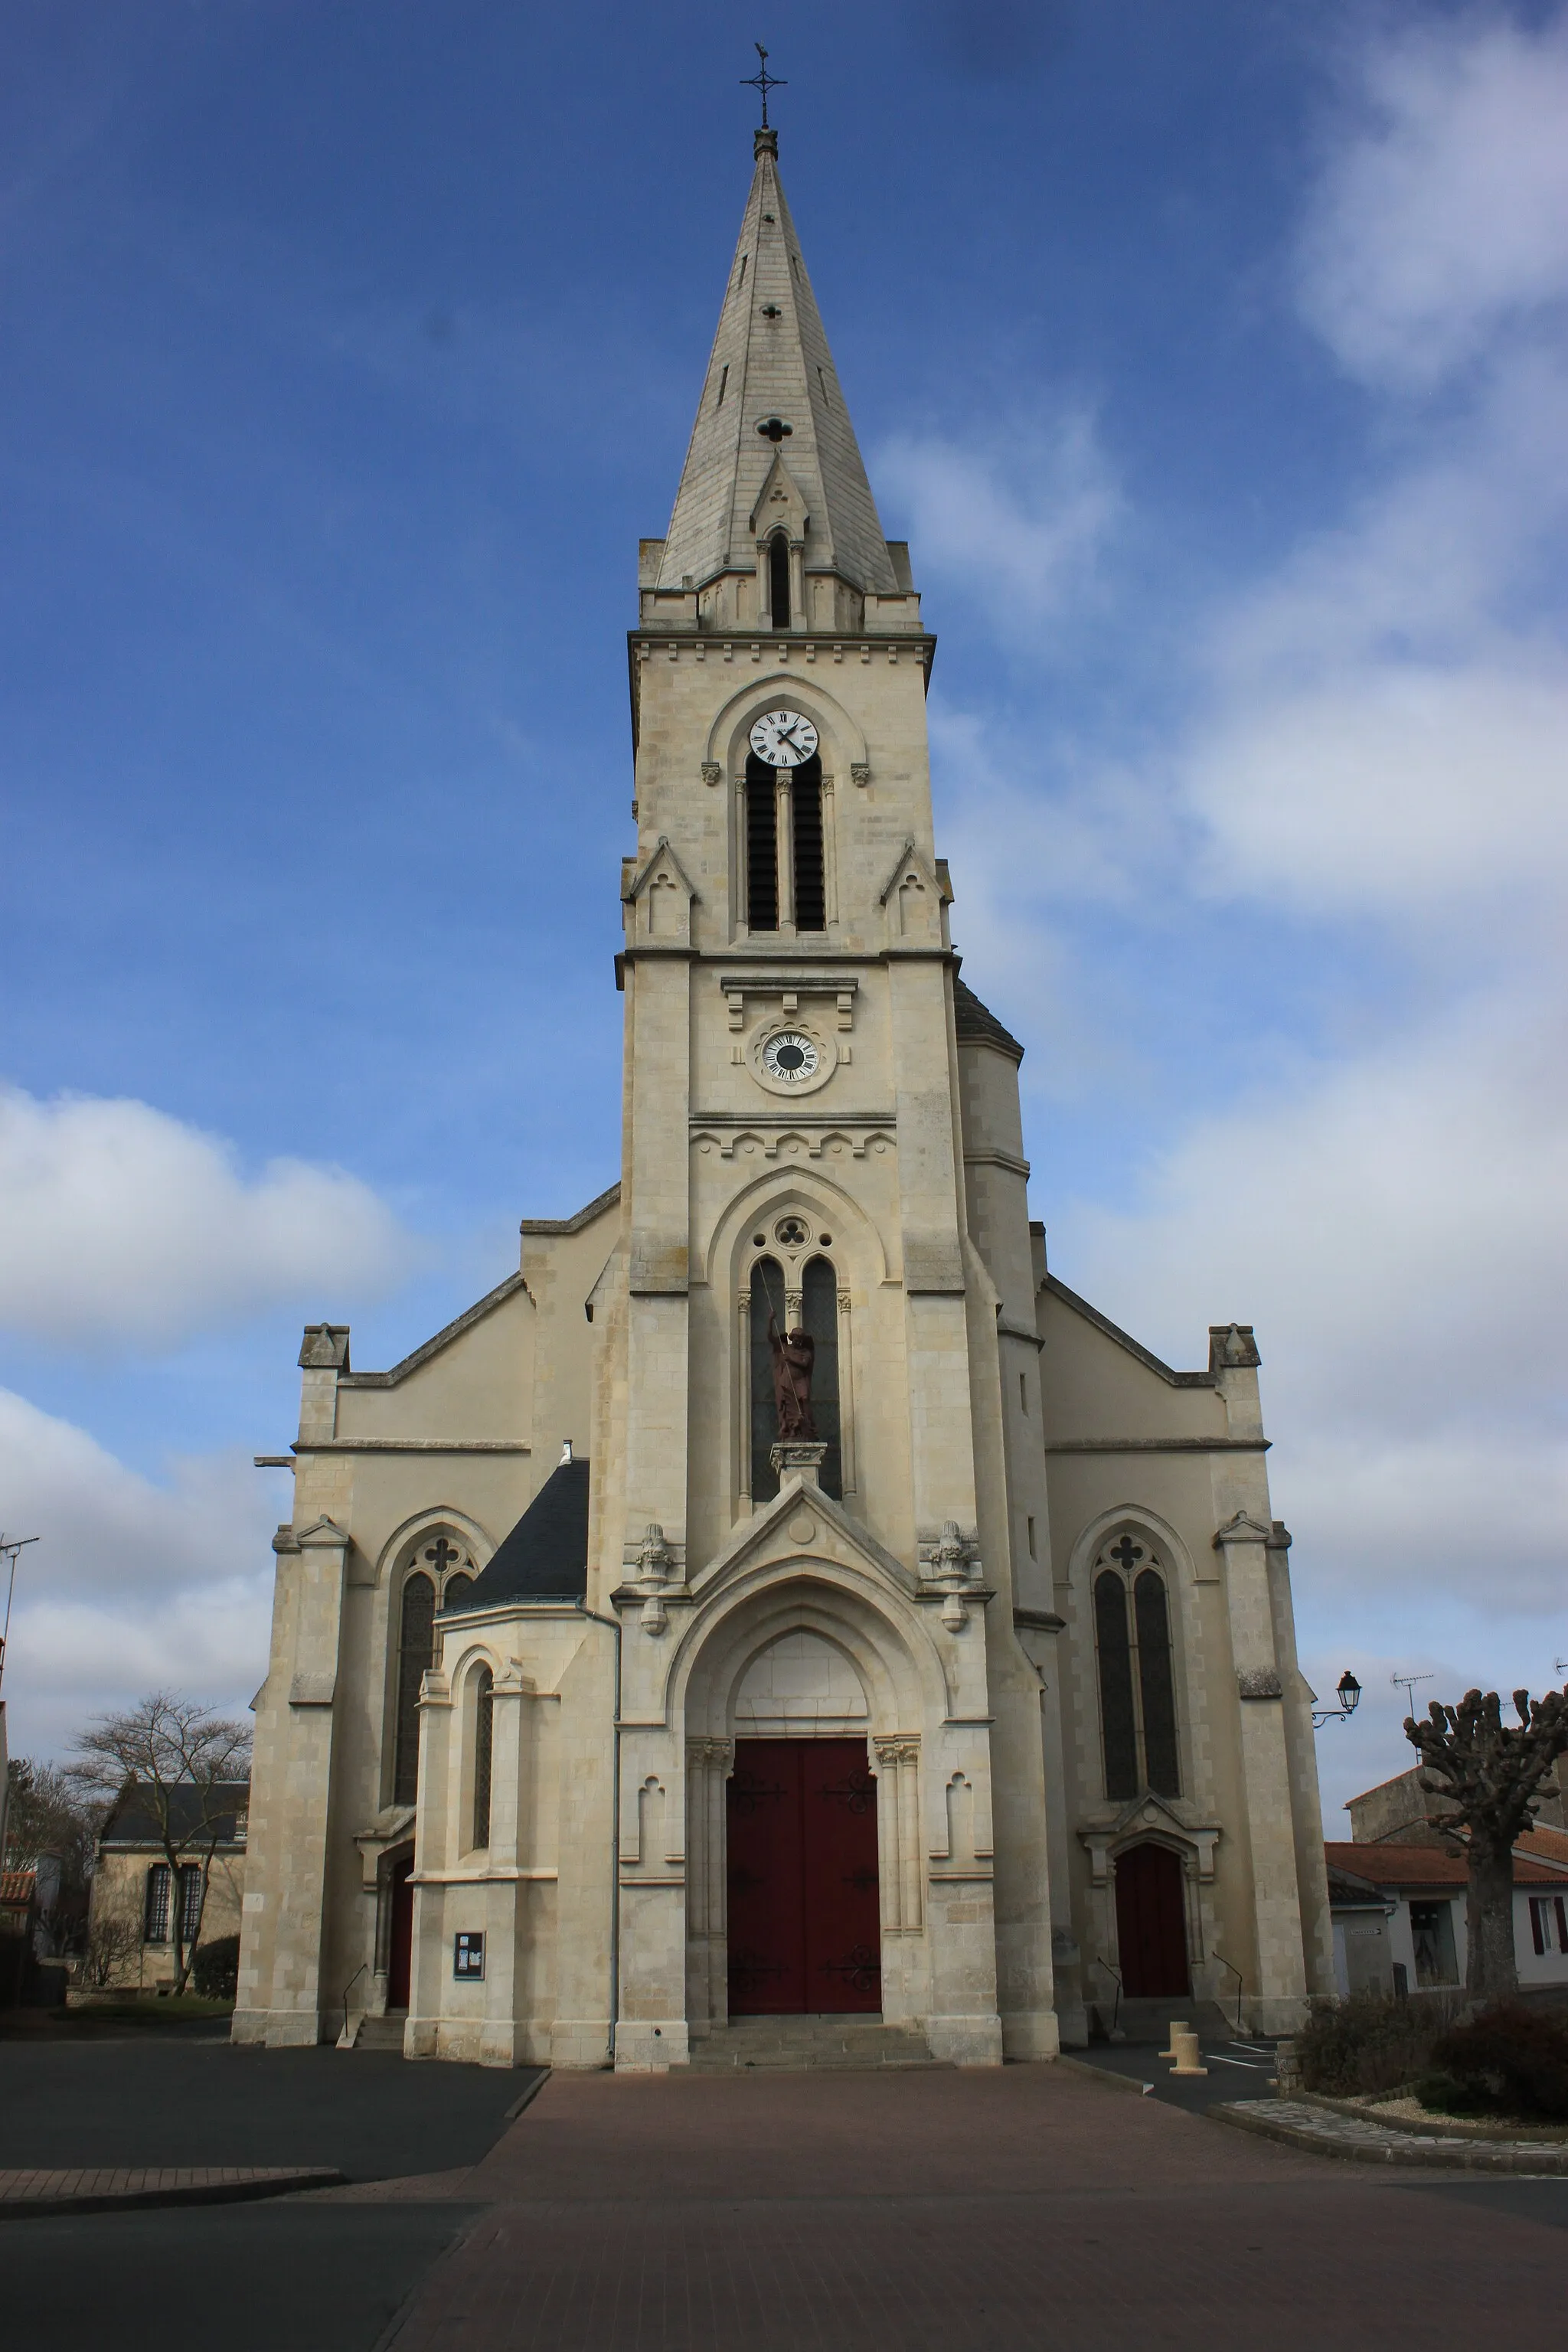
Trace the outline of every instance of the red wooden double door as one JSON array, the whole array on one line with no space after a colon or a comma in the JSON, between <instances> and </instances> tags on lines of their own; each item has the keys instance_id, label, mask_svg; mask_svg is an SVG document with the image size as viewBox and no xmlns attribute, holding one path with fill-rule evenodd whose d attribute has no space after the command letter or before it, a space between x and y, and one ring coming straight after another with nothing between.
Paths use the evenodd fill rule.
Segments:
<instances>
[{"instance_id":1,"label":"red wooden double door","mask_svg":"<svg viewBox=\"0 0 1568 2352\"><path fill-rule=\"evenodd\" d=\"M880 2011L881 1988L876 1780L869 1770L863 1739L739 1740L728 1797L728 1909L729 2008L731 2015Z\"/></svg>"},{"instance_id":2,"label":"red wooden double door","mask_svg":"<svg viewBox=\"0 0 1568 2352\"><path fill-rule=\"evenodd\" d=\"M1123 1992L1130 1997L1185 1995L1190 1982L1181 1863L1173 1852L1151 1843L1128 1849L1117 1858L1115 1874L1118 1939Z\"/></svg>"}]
</instances>

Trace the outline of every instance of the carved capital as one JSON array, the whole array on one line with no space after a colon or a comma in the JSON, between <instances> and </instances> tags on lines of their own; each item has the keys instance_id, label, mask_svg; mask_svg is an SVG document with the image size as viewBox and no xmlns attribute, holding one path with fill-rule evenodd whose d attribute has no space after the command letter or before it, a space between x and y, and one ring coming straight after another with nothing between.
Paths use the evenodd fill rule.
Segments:
<instances>
[{"instance_id":1,"label":"carved capital","mask_svg":"<svg viewBox=\"0 0 1568 2352\"><path fill-rule=\"evenodd\" d=\"M868 785L870 779L870 769L868 763L851 761L851 772L853 784L862 787Z\"/></svg>"},{"instance_id":2,"label":"carved capital","mask_svg":"<svg viewBox=\"0 0 1568 2352\"><path fill-rule=\"evenodd\" d=\"M716 787L722 781L722 769L719 762L705 760L701 764L701 772L704 784L710 787Z\"/></svg>"}]
</instances>

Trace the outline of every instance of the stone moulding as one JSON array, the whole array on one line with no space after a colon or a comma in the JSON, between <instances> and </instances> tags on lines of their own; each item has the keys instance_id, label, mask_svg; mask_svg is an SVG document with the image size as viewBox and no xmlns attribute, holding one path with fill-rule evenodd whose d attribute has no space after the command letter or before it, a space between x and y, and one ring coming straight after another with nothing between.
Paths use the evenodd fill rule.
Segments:
<instances>
[{"instance_id":1,"label":"stone moulding","mask_svg":"<svg viewBox=\"0 0 1568 2352\"><path fill-rule=\"evenodd\" d=\"M707 1120L693 1128L690 1141L695 1148L710 1152L716 1148L721 1160L732 1160L738 1152L757 1150L769 1161L804 1152L810 1160L820 1160L836 1148L847 1150L858 1159L896 1148L896 1133L890 1124L871 1123L862 1127L853 1120L835 1119L819 1127L805 1119L794 1119L774 1129L771 1122L749 1120L737 1129L721 1128L717 1120Z\"/></svg>"}]
</instances>

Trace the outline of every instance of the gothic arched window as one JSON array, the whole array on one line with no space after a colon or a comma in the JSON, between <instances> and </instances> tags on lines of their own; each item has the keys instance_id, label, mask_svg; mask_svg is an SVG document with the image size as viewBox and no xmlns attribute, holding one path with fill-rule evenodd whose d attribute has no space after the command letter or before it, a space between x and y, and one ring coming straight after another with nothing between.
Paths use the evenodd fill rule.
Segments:
<instances>
[{"instance_id":1,"label":"gothic arched window","mask_svg":"<svg viewBox=\"0 0 1568 2352\"><path fill-rule=\"evenodd\" d=\"M1094 1577L1093 1600L1106 1792L1113 1801L1131 1798L1144 1789L1172 1798L1181 1793L1167 1582L1146 1548L1124 1532L1100 1554Z\"/></svg>"},{"instance_id":2,"label":"gothic arched window","mask_svg":"<svg viewBox=\"0 0 1568 2352\"><path fill-rule=\"evenodd\" d=\"M413 1804L416 1797L418 1757L418 1701L423 1676L433 1661L436 1588L433 1579L421 1569L407 1577L401 1596L395 1695L394 1803Z\"/></svg>"},{"instance_id":3,"label":"gothic arched window","mask_svg":"<svg viewBox=\"0 0 1568 2352\"><path fill-rule=\"evenodd\" d=\"M816 1343L812 1381L812 1413L817 1438L827 1445L818 1477L823 1490L836 1499L842 1499L839 1397L837 1277L830 1260L819 1255L807 1262L803 1279L803 1326Z\"/></svg>"},{"instance_id":4,"label":"gothic arched window","mask_svg":"<svg viewBox=\"0 0 1568 2352\"><path fill-rule=\"evenodd\" d=\"M490 1824L493 1738L493 1675L489 1665L480 1668L475 1679L474 1748L472 1844L477 1850L489 1846Z\"/></svg>"},{"instance_id":5,"label":"gothic arched window","mask_svg":"<svg viewBox=\"0 0 1568 2352\"><path fill-rule=\"evenodd\" d=\"M841 1500L842 1478L837 1272L830 1259L816 1255L805 1264L798 1317L815 1343L812 1380L812 1413L816 1437L827 1445L818 1477L824 1492ZM779 1492L779 1479L769 1456L779 1435L769 1334L769 1317L782 1329L789 1320L784 1270L777 1260L768 1255L754 1263L751 1279L751 1356L750 1371L751 1497L755 1504L772 1499Z\"/></svg>"},{"instance_id":6,"label":"gothic arched window","mask_svg":"<svg viewBox=\"0 0 1568 2352\"><path fill-rule=\"evenodd\" d=\"M791 620L789 545L785 534L782 530L774 533L769 543L768 555L771 617L774 629L788 628Z\"/></svg>"},{"instance_id":7,"label":"gothic arched window","mask_svg":"<svg viewBox=\"0 0 1568 2352\"><path fill-rule=\"evenodd\" d=\"M775 1258L763 1257L753 1265L751 1279L750 1338L751 1341L750 1386L751 1492L753 1502L770 1501L779 1491L779 1480L769 1457L778 1435L769 1334L770 1311L776 1325L786 1320L785 1287L783 1268Z\"/></svg>"}]
</instances>

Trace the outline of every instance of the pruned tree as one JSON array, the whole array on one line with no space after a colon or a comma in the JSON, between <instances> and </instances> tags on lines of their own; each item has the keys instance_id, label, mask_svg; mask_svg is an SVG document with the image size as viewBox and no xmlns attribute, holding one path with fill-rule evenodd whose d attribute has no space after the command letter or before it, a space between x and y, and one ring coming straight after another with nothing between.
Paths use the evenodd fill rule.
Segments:
<instances>
[{"instance_id":1,"label":"pruned tree","mask_svg":"<svg viewBox=\"0 0 1568 2352\"><path fill-rule=\"evenodd\" d=\"M230 1785L248 1771L251 1738L248 1726L220 1717L202 1705L163 1691L152 1693L126 1714L100 1717L76 1740L72 1777L83 1787L121 1801L136 1791L169 1869L170 1929L174 1950L175 1993L184 1990L200 1927L214 1853L235 1807ZM192 1865L201 1870L196 1914L188 1932L182 1893L182 1869Z\"/></svg>"},{"instance_id":2,"label":"pruned tree","mask_svg":"<svg viewBox=\"0 0 1568 2352\"><path fill-rule=\"evenodd\" d=\"M1404 1731L1421 1759L1420 1788L1450 1800L1455 1810L1433 1823L1451 1846L1465 1853L1468 1863L1468 1992L1479 2002L1505 1999L1519 1990L1513 1929L1513 1847L1530 1826L1552 1765L1568 1750L1568 1692L1552 1692L1537 1702L1523 1689L1512 1694L1518 1726L1504 1721L1498 1694L1470 1690L1456 1707L1431 1702L1426 1721L1406 1717Z\"/></svg>"}]
</instances>

